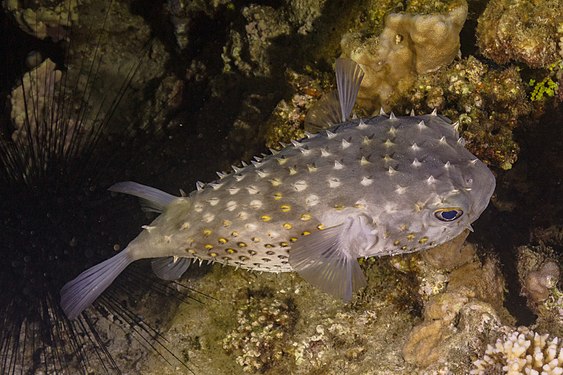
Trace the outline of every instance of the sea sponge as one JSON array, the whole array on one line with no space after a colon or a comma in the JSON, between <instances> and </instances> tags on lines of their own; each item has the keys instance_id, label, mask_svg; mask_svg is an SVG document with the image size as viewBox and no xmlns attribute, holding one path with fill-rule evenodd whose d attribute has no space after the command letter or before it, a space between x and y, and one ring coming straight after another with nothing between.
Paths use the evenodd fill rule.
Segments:
<instances>
[{"instance_id":1,"label":"sea sponge","mask_svg":"<svg viewBox=\"0 0 563 375\"><path fill-rule=\"evenodd\" d=\"M387 100L393 92L406 90L410 87L416 75L436 70L450 63L458 53L460 44L459 34L467 16L467 4L465 0L454 3L448 13L422 14L391 13L385 18L385 26L381 34L363 41L362 36L357 34L346 34L341 41L342 55L348 57L360 64L365 74L357 100L360 106L369 111L373 111L381 106L385 107Z\"/></svg>"},{"instance_id":2,"label":"sea sponge","mask_svg":"<svg viewBox=\"0 0 563 375\"><path fill-rule=\"evenodd\" d=\"M474 369L470 370L470 374L481 375L495 373L505 373L510 375L525 374L537 374L548 375L563 374L563 348L558 337L551 337L547 334L541 335L525 327L520 327L516 330L513 330L497 340L495 346L489 345L482 357L474 362Z\"/></svg>"}]
</instances>

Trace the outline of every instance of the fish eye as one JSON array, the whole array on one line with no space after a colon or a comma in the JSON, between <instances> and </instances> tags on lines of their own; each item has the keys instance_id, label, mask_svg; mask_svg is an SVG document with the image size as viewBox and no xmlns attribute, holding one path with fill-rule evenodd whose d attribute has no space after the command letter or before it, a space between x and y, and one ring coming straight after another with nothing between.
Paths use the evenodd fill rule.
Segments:
<instances>
[{"instance_id":1,"label":"fish eye","mask_svg":"<svg viewBox=\"0 0 563 375\"><path fill-rule=\"evenodd\" d=\"M459 208L443 208L435 211L434 214L437 219L441 221L448 222L454 221L461 217L463 215L463 211Z\"/></svg>"}]
</instances>

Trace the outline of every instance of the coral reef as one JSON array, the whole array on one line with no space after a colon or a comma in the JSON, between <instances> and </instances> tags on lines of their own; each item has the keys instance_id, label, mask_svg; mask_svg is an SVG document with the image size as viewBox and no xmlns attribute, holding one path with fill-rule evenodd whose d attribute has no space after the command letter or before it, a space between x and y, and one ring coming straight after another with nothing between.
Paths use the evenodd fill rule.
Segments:
<instances>
[{"instance_id":1,"label":"coral reef","mask_svg":"<svg viewBox=\"0 0 563 375\"><path fill-rule=\"evenodd\" d=\"M487 349L482 357L474 362L475 368L471 370L470 374L481 375L496 373L503 373L511 375L526 374L558 375L563 373L563 348L558 337L552 337L548 334L541 335L525 327L519 327L515 330L512 330L508 327L502 327L509 332L497 340L495 346L488 345Z\"/></svg>"},{"instance_id":2,"label":"coral reef","mask_svg":"<svg viewBox=\"0 0 563 375\"><path fill-rule=\"evenodd\" d=\"M484 13L479 17L477 31L478 45L482 54L500 64L504 64L510 61L517 61L522 62L533 68L547 67L561 57L558 51L558 42L561 37L560 26L563 22L563 14L557 10L563 9L563 2L559 0L548 0L539 2L525 1L517 1L493 0L488 3Z\"/></svg>"},{"instance_id":3,"label":"coral reef","mask_svg":"<svg viewBox=\"0 0 563 375\"><path fill-rule=\"evenodd\" d=\"M452 241L422 253L413 265L420 283L419 293L425 302L422 321L411 330L403 347L402 354L406 361L425 369L426 373L463 373L467 358L483 347L483 340L505 322L512 322L513 320L503 306L504 281L497 262L493 259L487 257L483 262L478 259L474 245L463 242L467 232Z\"/></svg>"},{"instance_id":4,"label":"coral reef","mask_svg":"<svg viewBox=\"0 0 563 375\"><path fill-rule=\"evenodd\" d=\"M519 280L521 288L521 294L527 298L528 306L538 317L534 327L537 329L548 330L552 333L559 336L563 334L563 294L560 288L560 268L559 261L560 257L552 248L542 245L537 246L520 246L517 250L517 268Z\"/></svg>"},{"instance_id":5,"label":"coral reef","mask_svg":"<svg viewBox=\"0 0 563 375\"><path fill-rule=\"evenodd\" d=\"M517 159L520 148L513 138L513 131L520 124L520 119L529 114L531 109L525 95L525 86L520 77L518 70L512 67L502 70L491 69L475 58L470 56L441 71L419 76L411 89L403 96L398 95L390 100L399 113L405 113L412 108L417 113L426 113L436 107L441 113L455 121L459 121L461 135L467 140L466 147L482 160L494 166L509 170Z\"/></svg>"},{"instance_id":6,"label":"coral reef","mask_svg":"<svg viewBox=\"0 0 563 375\"><path fill-rule=\"evenodd\" d=\"M350 33L342 37L341 46L343 56L349 57L360 64L365 73L357 100L358 104L370 112L380 107L389 108L388 98L394 93L401 92L409 88L418 74L434 71L450 63L458 53L460 44L459 39L459 33L465 21L467 14L467 3L463 1L451 2L447 13L422 14L394 13L388 15L385 20L385 26L381 34L365 40L360 33Z\"/></svg>"},{"instance_id":7,"label":"coral reef","mask_svg":"<svg viewBox=\"0 0 563 375\"><path fill-rule=\"evenodd\" d=\"M59 0L48 2L48 4L42 4L38 2L26 2L15 0L3 1L6 11L10 12L23 31L39 39L51 38L56 41L63 39L67 33L62 31L78 21L79 13L77 9L80 1L74 0Z\"/></svg>"},{"instance_id":8,"label":"coral reef","mask_svg":"<svg viewBox=\"0 0 563 375\"><path fill-rule=\"evenodd\" d=\"M293 333L297 317L292 300L284 296L283 301L279 299L270 292L262 292L256 296L252 293L237 312L237 318L238 326L226 336L223 342L223 348L228 352L236 355L236 362L247 372L264 371L276 365L286 353L284 349L287 345L288 336Z\"/></svg>"},{"instance_id":9,"label":"coral reef","mask_svg":"<svg viewBox=\"0 0 563 375\"><path fill-rule=\"evenodd\" d=\"M12 139L17 142L24 142L28 136L32 138L37 137L38 125L43 123L52 115L50 105L54 101L55 85L62 79L62 72L56 69L55 63L49 59L46 60L24 75L20 84L12 90L10 97L12 124L14 128L12 135ZM34 111L26 111L26 108L34 108ZM32 115L29 119L27 114Z\"/></svg>"}]
</instances>

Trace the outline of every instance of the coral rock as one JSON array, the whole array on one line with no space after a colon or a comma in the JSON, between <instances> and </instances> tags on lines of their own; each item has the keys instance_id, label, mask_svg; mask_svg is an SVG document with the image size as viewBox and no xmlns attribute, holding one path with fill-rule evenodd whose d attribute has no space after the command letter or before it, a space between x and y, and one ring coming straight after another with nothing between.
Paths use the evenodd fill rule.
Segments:
<instances>
[{"instance_id":1,"label":"coral rock","mask_svg":"<svg viewBox=\"0 0 563 375\"><path fill-rule=\"evenodd\" d=\"M389 14L385 21L385 27L379 36L371 38L366 41L360 41L360 37L356 35L345 35L340 43L344 56L348 56L360 64L365 73L357 100L360 105L369 111L385 105L387 100L394 91L403 91L409 88L417 74L434 71L450 63L458 53L460 44L459 39L459 33L465 21L467 14L467 2L458 2L447 14L428 14L424 15L402 14Z\"/></svg>"}]
</instances>

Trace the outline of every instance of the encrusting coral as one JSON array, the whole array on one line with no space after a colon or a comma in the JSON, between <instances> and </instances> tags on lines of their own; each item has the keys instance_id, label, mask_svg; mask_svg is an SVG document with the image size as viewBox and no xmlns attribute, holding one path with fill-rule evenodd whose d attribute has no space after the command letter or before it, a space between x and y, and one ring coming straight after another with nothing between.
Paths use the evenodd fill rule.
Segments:
<instances>
[{"instance_id":1,"label":"encrusting coral","mask_svg":"<svg viewBox=\"0 0 563 375\"><path fill-rule=\"evenodd\" d=\"M478 45L482 54L500 64L504 64L510 61L517 61L522 62L533 68L545 67L558 59L557 43L562 33L558 31L558 26L563 23L563 12L554 10L563 8L563 2L559 0L549 0L537 2L526 1L491 0L483 13L479 18L477 30Z\"/></svg>"}]
</instances>

